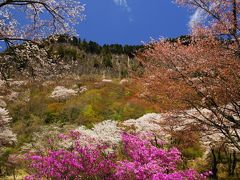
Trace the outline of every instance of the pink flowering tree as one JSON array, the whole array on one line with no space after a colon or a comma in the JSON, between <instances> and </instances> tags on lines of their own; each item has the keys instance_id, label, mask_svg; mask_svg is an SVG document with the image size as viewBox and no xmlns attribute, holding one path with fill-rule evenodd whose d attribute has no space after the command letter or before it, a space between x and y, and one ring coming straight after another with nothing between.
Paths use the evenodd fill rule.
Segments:
<instances>
[{"instance_id":1,"label":"pink flowering tree","mask_svg":"<svg viewBox=\"0 0 240 180\"><path fill-rule=\"evenodd\" d=\"M239 37L240 25L239 21L240 9L240 1L238 0L176 0L177 4L183 5L195 10L195 14L193 19L192 17L193 22L191 22L191 25L193 29L193 31L197 32L197 34L202 31L205 35L206 33L207 32L216 35L223 35L228 36L236 42L237 48L239 52L240 48L240 41Z\"/></svg>"},{"instance_id":2,"label":"pink flowering tree","mask_svg":"<svg viewBox=\"0 0 240 180\"><path fill-rule=\"evenodd\" d=\"M4 41L8 46L15 42L37 39L51 35L55 33L74 33L73 25L81 21L84 17L82 13L84 10L84 6L77 0L0 0L0 41Z\"/></svg>"},{"instance_id":3,"label":"pink flowering tree","mask_svg":"<svg viewBox=\"0 0 240 180\"><path fill-rule=\"evenodd\" d=\"M177 149L173 148L169 150L160 149L152 145L149 141L140 139L136 136L127 134L122 134L122 141L123 147L122 151L117 151L122 148L117 148L113 150L108 147L110 146L95 144L93 140L89 140L89 144L83 144L81 138L85 138L78 132L71 132L70 135L63 135L57 136L63 141L68 141L68 145L66 148L51 150L46 150L43 152L33 152L27 153L26 157L28 168L29 176L25 177L26 180L46 178L47 179L85 179L89 178L102 179L140 179L138 180L147 179L205 179L207 174L200 174L194 170L178 170L178 166L181 162L181 154Z\"/></svg>"}]
</instances>

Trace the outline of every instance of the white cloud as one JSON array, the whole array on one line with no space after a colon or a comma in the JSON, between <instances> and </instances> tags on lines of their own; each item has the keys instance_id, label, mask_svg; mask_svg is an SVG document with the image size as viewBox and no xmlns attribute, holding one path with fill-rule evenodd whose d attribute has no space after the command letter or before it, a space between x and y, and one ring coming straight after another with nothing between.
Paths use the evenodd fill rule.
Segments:
<instances>
[{"instance_id":1,"label":"white cloud","mask_svg":"<svg viewBox=\"0 0 240 180\"><path fill-rule=\"evenodd\" d=\"M203 23L206 19L206 15L204 11L205 10L203 10L199 8L198 8L190 18L190 20L188 24L191 29L192 29L197 25Z\"/></svg>"},{"instance_id":2,"label":"white cloud","mask_svg":"<svg viewBox=\"0 0 240 180\"><path fill-rule=\"evenodd\" d=\"M190 20L188 24L191 29L195 27L195 26L206 22L209 15L203 8L198 8L190 18ZM204 4L201 5L204 7L206 8L204 9L209 9L209 11L213 11L217 8L218 10L218 7L220 4L219 0L218 2L212 2L207 6Z\"/></svg>"},{"instance_id":3,"label":"white cloud","mask_svg":"<svg viewBox=\"0 0 240 180\"><path fill-rule=\"evenodd\" d=\"M131 9L128 5L127 0L113 0L116 5L123 7L129 12L131 11Z\"/></svg>"}]
</instances>

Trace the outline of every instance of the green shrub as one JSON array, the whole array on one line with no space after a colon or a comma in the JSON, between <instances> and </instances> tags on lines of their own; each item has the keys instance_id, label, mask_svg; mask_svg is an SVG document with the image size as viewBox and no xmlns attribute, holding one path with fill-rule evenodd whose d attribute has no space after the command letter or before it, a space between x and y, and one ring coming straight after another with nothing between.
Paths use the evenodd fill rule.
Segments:
<instances>
[{"instance_id":1,"label":"green shrub","mask_svg":"<svg viewBox=\"0 0 240 180\"><path fill-rule=\"evenodd\" d=\"M199 157L202 157L203 155L203 150L199 147L189 147L182 150L182 155L188 159L195 159Z\"/></svg>"},{"instance_id":2,"label":"green shrub","mask_svg":"<svg viewBox=\"0 0 240 180\"><path fill-rule=\"evenodd\" d=\"M83 113L83 117L90 119L93 119L97 117L96 113L93 109L92 105L87 105L83 110L82 115Z\"/></svg>"}]
</instances>

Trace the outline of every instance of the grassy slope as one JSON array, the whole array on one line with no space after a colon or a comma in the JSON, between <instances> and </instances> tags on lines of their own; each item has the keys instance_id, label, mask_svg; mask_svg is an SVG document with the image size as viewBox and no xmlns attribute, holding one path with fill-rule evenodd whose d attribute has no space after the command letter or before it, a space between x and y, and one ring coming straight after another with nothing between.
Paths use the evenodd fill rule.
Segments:
<instances>
[{"instance_id":1,"label":"grassy slope","mask_svg":"<svg viewBox=\"0 0 240 180\"><path fill-rule=\"evenodd\" d=\"M44 86L39 83L30 83L17 90L23 93L19 95L19 99L13 103L9 103L8 108L13 118L13 125L12 123L13 130L18 136L18 142L20 146L23 143L31 141L31 134L39 129L43 125L49 124L68 125L68 124L75 125L84 125L91 128L94 123L109 119L120 121L132 118L136 118L141 116L146 113L155 111L155 107L149 103L138 97L139 91L137 87L131 85L131 83L123 85L119 85L119 80L115 80L111 83L104 83L99 79L95 77L84 77L79 80L66 79L64 80L56 80L52 82L48 86ZM48 97L57 85L65 85L65 87L71 88L74 86L87 86L88 90L82 94L77 95L64 100L55 100ZM25 91L30 93L30 100L27 102L23 102L26 95Z\"/></svg>"}]
</instances>

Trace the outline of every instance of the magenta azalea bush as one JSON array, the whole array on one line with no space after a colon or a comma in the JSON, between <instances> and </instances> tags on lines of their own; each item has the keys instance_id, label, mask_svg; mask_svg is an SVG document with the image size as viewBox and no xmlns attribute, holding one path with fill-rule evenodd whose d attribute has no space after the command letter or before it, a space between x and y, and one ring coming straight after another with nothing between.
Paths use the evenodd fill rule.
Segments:
<instances>
[{"instance_id":1,"label":"magenta azalea bush","mask_svg":"<svg viewBox=\"0 0 240 180\"><path fill-rule=\"evenodd\" d=\"M95 148L97 149L92 149L88 147L75 147L74 151L61 150L53 151L49 151L46 156L36 155L31 155L26 157L30 162L29 168L30 168L32 175L25 177L26 180L46 178L67 180L72 179L80 179L84 178L97 177L103 179L112 175L111 170L115 165L113 162L114 157L110 154L108 155L104 154L101 147Z\"/></svg>"},{"instance_id":2,"label":"magenta azalea bush","mask_svg":"<svg viewBox=\"0 0 240 180\"><path fill-rule=\"evenodd\" d=\"M28 167L29 176L25 177L25 180L42 179L60 179L64 180L93 179L109 179L124 180L128 179L145 180L147 179L152 180L181 180L190 179L188 180L206 179L208 174L201 174L192 169L183 170L179 170L178 166L181 162L181 154L175 147L167 150L156 147L146 140L143 140L136 136L125 133L122 134L122 147L117 150L110 150L108 145L91 145L91 140L88 145L82 145L79 141L75 141L72 146L65 149L53 150L49 150L46 152L29 152L26 156ZM74 136L79 135L78 139L82 135L71 132ZM65 141L68 136L64 136Z\"/></svg>"},{"instance_id":3,"label":"magenta azalea bush","mask_svg":"<svg viewBox=\"0 0 240 180\"><path fill-rule=\"evenodd\" d=\"M117 162L117 165L115 173L115 177L122 180L129 179L137 179L141 180L150 179L160 180L165 179L175 179L179 180L184 179L196 179L203 178L196 171L192 170L178 171L177 166L181 161L181 153L175 148L167 150L161 149L154 146L148 141L140 139L136 136L127 134L124 133L122 137L123 142L124 146L124 150L127 160Z\"/></svg>"}]
</instances>

